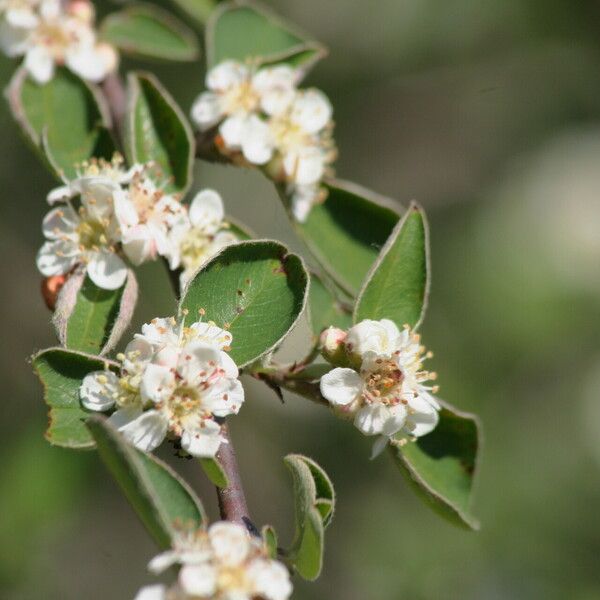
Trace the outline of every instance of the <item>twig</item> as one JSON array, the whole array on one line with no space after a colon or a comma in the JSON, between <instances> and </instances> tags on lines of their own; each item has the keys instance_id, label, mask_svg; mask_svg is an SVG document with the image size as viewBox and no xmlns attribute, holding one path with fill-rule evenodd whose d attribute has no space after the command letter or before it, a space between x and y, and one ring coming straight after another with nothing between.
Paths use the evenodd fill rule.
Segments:
<instances>
[{"instance_id":1,"label":"twig","mask_svg":"<svg viewBox=\"0 0 600 600\"><path fill-rule=\"evenodd\" d=\"M119 140L123 147L124 139L123 134L125 117L127 109L127 98L125 88L119 73L110 73L104 80L102 84L102 91L107 103L113 125L115 135Z\"/></svg>"},{"instance_id":2,"label":"twig","mask_svg":"<svg viewBox=\"0 0 600 600\"><path fill-rule=\"evenodd\" d=\"M223 488L216 487L220 514L223 519L240 523L252 530L254 529L249 517L249 513L240 474L235 451L229 432L227 424L223 424L222 429L222 434L227 443L222 443L217 454L217 458L227 478L228 482L227 487Z\"/></svg>"}]
</instances>

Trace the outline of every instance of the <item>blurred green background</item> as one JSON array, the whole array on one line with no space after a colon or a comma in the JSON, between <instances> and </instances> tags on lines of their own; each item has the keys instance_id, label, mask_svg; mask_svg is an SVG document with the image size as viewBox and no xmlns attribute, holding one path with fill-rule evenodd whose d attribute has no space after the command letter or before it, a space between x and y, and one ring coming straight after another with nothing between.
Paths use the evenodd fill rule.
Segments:
<instances>
[{"instance_id":1,"label":"blurred green background","mask_svg":"<svg viewBox=\"0 0 600 600\"><path fill-rule=\"evenodd\" d=\"M284 542L291 537L292 508L291 485L280 458L289 451L308 453L327 469L338 489L338 511L328 532L324 574L316 584L295 583L297 599L394 600L600 599L600 327L600 3L596 0L378 0L374 3L345 0L282 0L270 4L330 47L330 55L310 76L308 82L324 89L334 103L339 149L338 174L406 203L415 198L425 206L431 221L433 288L423 339L434 352L443 398L482 415L486 440L474 502L483 527L477 534L457 530L433 514L412 495L385 455L370 463L370 442L320 408L288 395L285 406L266 388L247 380L248 401L232 428L255 522L275 524ZM0 597L10 600L132 599L138 586L151 580L144 567L156 550L133 513L93 453L75 453L49 447L42 436L46 418L40 388L26 359L33 351L56 343L40 293L34 258L41 241L40 221L47 208L44 197L53 182L20 138L5 105L0 111L0 177L2 188L0 231L2 416L0 423ZM258 234L294 242L289 225L268 183L255 173L197 163L195 188L213 186L221 191L232 215L247 222ZM159 264L142 269L143 298L133 325L173 312L173 300ZM161 65L155 70L186 111L203 84L199 65ZM216 516L214 494L192 462L176 463L202 495L211 515ZM290 355L307 345L306 328L302 328L283 352ZM14 65L2 58L0 73L6 83Z\"/></svg>"}]
</instances>

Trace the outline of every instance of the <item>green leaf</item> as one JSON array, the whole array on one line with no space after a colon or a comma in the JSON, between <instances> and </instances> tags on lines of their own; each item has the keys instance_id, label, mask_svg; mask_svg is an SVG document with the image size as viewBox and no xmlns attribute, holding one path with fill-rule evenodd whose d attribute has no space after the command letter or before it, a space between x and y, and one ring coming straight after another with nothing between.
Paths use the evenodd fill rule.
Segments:
<instances>
[{"instance_id":1,"label":"green leaf","mask_svg":"<svg viewBox=\"0 0 600 600\"><path fill-rule=\"evenodd\" d=\"M50 82L44 85L39 85L32 80L23 69L19 69L13 77L7 91L7 96L12 114L27 138L37 150L57 176L70 179L76 175L76 165L93 157L112 158L115 146L108 132L110 125L110 117L97 88L85 82L64 68L59 68Z\"/></svg>"},{"instance_id":2,"label":"green leaf","mask_svg":"<svg viewBox=\"0 0 600 600\"><path fill-rule=\"evenodd\" d=\"M118 290L107 290L99 288L82 272L75 271L68 279L59 294L53 319L61 343L68 348L94 354L104 354L114 347L129 324L134 310L137 298L137 284L134 273L130 270L126 283Z\"/></svg>"},{"instance_id":3,"label":"green leaf","mask_svg":"<svg viewBox=\"0 0 600 600\"><path fill-rule=\"evenodd\" d=\"M332 483L327 475L319 465L310 459L301 455L291 454L285 457L284 462L291 472L293 478L295 513L295 534L293 543L288 555L290 561L304 579L313 580L319 576L322 566L324 542L324 530L332 519L335 503L335 496Z\"/></svg>"},{"instance_id":4,"label":"green leaf","mask_svg":"<svg viewBox=\"0 0 600 600\"><path fill-rule=\"evenodd\" d=\"M198 458L199 462L207 478L216 486L220 488L226 488L228 485L228 480L222 466L216 458L210 458Z\"/></svg>"},{"instance_id":5,"label":"green leaf","mask_svg":"<svg viewBox=\"0 0 600 600\"><path fill-rule=\"evenodd\" d=\"M257 237L255 233L246 225L226 215L225 221L229 226L229 230L240 240L248 240L253 239Z\"/></svg>"},{"instance_id":6,"label":"green leaf","mask_svg":"<svg viewBox=\"0 0 600 600\"><path fill-rule=\"evenodd\" d=\"M192 61L198 58L199 54L198 42L194 33L187 26L177 19L169 12L152 5L144 4L135 4L127 7L119 12L112 13L105 18L100 27L100 34L103 39L117 47L125 53L146 58L154 58L178 61Z\"/></svg>"},{"instance_id":7,"label":"green leaf","mask_svg":"<svg viewBox=\"0 0 600 600\"><path fill-rule=\"evenodd\" d=\"M191 17L197 24L204 25L217 4L218 0L171 0L173 4L180 8L184 12Z\"/></svg>"},{"instance_id":8,"label":"green leaf","mask_svg":"<svg viewBox=\"0 0 600 600\"><path fill-rule=\"evenodd\" d=\"M72 448L91 448L95 444L84 422L92 413L81 406L79 395L79 389L83 379L88 373L112 367L116 364L107 360L77 352L60 348L50 348L35 355L32 359L33 367L44 388L44 400L50 408L49 417L49 425L45 435L48 441L54 445Z\"/></svg>"},{"instance_id":9,"label":"green leaf","mask_svg":"<svg viewBox=\"0 0 600 600\"><path fill-rule=\"evenodd\" d=\"M324 284L318 276L312 273L309 300L309 319L312 330L315 335L319 335L323 329L332 326L338 327L342 329L348 329L352 324L351 309L340 301Z\"/></svg>"},{"instance_id":10,"label":"green leaf","mask_svg":"<svg viewBox=\"0 0 600 600\"><path fill-rule=\"evenodd\" d=\"M191 184L194 150L194 142L190 126L181 110L169 94L152 74L138 73L129 75L126 145L129 162L133 164L154 161L162 172L163 180L167 191L185 192Z\"/></svg>"},{"instance_id":11,"label":"green leaf","mask_svg":"<svg viewBox=\"0 0 600 600\"><path fill-rule=\"evenodd\" d=\"M270 558L275 559L278 557L278 541L277 534L274 528L270 525L264 525L261 531L261 536L268 555Z\"/></svg>"},{"instance_id":12,"label":"green leaf","mask_svg":"<svg viewBox=\"0 0 600 600\"><path fill-rule=\"evenodd\" d=\"M326 49L322 46L280 19L277 15L257 4L244 1L223 3L213 14L206 25L206 54L209 68L227 59L231 59L243 62L248 60L260 64L287 63L306 71L326 54Z\"/></svg>"},{"instance_id":13,"label":"green leaf","mask_svg":"<svg viewBox=\"0 0 600 600\"><path fill-rule=\"evenodd\" d=\"M391 319L400 327L407 323L412 329L421 323L426 307L429 284L428 227L424 213L418 205L412 204L391 235L365 280L356 305L354 317L355 322L367 319Z\"/></svg>"},{"instance_id":14,"label":"green leaf","mask_svg":"<svg viewBox=\"0 0 600 600\"><path fill-rule=\"evenodd\" d=\"M153 456L142 452L129 445L105 417L95 416L87 419L87 426L96 443L99 456L117 482L144 525L161 548L170 548L173 536L183 528L197 528L206 522L204 509L192 489L165 463Z\"/></svg>"},{"instance_id":15,"label":"green leaf","mask_svg":"<svg viewBox=\"0 0 600 600\"><path fill-rule=\"evenodd\" d=\"M195 320L201 309L205 311L205 320L214 321L218 326L228 328L233 337L230 355L240 367L248 364L272 350L274 350L295 325L305 307L308 290L308 276L301 258L288 252L287 248L278 242L260 240L242 242L228 246L203 267L185 289L180 309L189 311L190 319Z\"/></svg>"},{"instance_id":16,"label":"green leaf","mask_svg":"<svg viewBox=\"0 0 600 600\"><path fill-rule=\"evenodd\" d=\"M319 263L338 285L348 293L354 295L358 292L364 278L399 219L399 215L393 210L383 205L378 198L371 193L353 184L342 182L328 184L328 197L324 203L313 207L305 223L295 223L295 227Z\"/></svg>"},{"instance_id":17,"label":"green leaf","mask_svg":"<svg viewBox=\"0 0 600 600\"><path fill-rule=\"evenodd\" d=\"M478 459L478 451L481 444L478 419L472 414L461 412L444 402L440 415L440 420L436 428L430 433L404 445L398 440L393 440L389 447L392 457L409 483L431 508L454 524L467 529L478 529L479 525L470 510L472 491Z\"/></svg>"}]
</instances>

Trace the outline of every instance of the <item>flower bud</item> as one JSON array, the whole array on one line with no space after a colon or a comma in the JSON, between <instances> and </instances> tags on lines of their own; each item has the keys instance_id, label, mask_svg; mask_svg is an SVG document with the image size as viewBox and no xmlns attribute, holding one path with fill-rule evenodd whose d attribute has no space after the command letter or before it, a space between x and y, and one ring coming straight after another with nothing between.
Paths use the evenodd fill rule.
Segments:
<instances>
[{"instance_id":1,"label":"flower bud","mask_svg":"<svg viewBox=\"0 0 600 600\"><path fill-rule=\"evenodd\" d=\"M345 341L347 334L344 330L330 326L321 333L319 341L319 348L322 355L327 361L335 365L342 366L348 363L345 345Z\"/></svg>"}]
</instances>

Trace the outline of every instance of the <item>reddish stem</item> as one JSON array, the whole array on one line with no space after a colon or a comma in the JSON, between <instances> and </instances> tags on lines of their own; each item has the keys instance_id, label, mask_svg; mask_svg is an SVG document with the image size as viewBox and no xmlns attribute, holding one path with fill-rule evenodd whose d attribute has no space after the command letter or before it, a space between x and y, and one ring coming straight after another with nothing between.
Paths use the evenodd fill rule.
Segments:
<instances>
[{"instance_id":1,"label":"reddish stem","mask_svg":"<svg viewBox=\"0 0 600 600\"><path fill-rule=\"evenodd\" d=\"M249 514L234 447L229 432L227 424L223 424L223 435L227 443L222 443L217 455L217 459L223 469L228 481L227 487L223 488L216 487L221 518L223 519L240 523L247 527L251 525Z\"/></svg>"}]
</instances>

